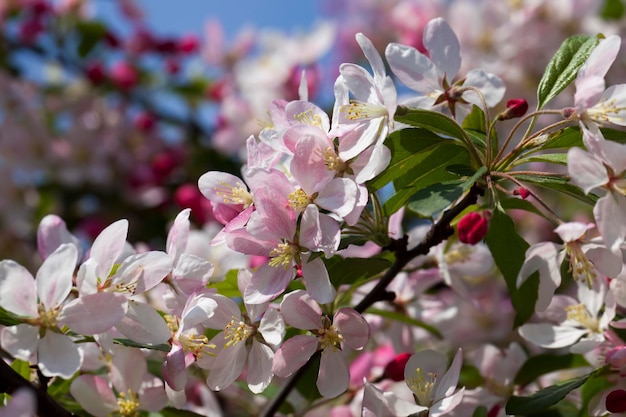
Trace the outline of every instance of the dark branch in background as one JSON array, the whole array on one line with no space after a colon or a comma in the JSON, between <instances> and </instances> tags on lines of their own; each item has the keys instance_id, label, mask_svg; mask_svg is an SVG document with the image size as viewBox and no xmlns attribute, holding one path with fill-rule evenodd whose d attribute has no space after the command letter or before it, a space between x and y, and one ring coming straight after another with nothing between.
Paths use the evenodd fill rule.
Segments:
<instances>
[{"instance_id":1,"label":"dark branch in background","mask_svg":"<svg viewBox=\"0 0 626 417\"><path fill-rule=\"evenodd\" d=\"M422 242L412 249L407 250L408 241L406 237L402 239L394 241L390 247L396 255L396 260L393 264L381 278L377 284L354 308L358 313L363 313L376 302L389 299L389 293L385 290L390 283L412 259L418 256L427 254L431 248L442 242L452 235L454 231L450 225L454 218L471 205L476 203L478 196L483 194L483 190L475 184L462 200L457 204L444 212L439 221L433 225ZM314 360L313 356L308 362L288 379L279 392L267 406L260 417L270 417L274 416L283 402L294 388L298 381Z\"/></svg>"},{"instance_id":2,"label":"dark branch in background","mask_svg":"<svg viewBox=\"0 0 626 417\"><path fill-rule=\"evenodd\" d=\"M45 390L37 387L24 378L7 364L4 360L0 359L0 392L12 394L17 390L21 388L25 388L30 390L36 395L37 405L37 415L41 417L73 417L74 415L59 405L53 398L49 396Z\"/></svg>"}]
</instances>

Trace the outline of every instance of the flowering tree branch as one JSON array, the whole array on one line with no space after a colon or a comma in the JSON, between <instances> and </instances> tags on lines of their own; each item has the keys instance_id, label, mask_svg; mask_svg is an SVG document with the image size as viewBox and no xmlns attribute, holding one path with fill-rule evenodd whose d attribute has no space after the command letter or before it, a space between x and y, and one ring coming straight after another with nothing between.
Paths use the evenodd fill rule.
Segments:
<instances>
[{"instance_id":1,"label":"flowering tree branch","mask_svg":"<svg viewBox=\"0 0 626 417\"><path fill-rule=\"evenodd\" d=\"M476 203L478 196L483 194L483 190L475 183L459 203L445 211L438 222L434 223L423 241L414 248L407 250L408 240L406 236L391 243L387 249L392 250L396 256L396 260L380 279L377 284L354 308L358 313L363 313L376 302L388 299L394 296L385 290L391 282L411 260L418 256L427 254L429 250L451 236L454 232L450 225L454 218L461 213L468 207ZM318 351L308 362L288 379L280 391L271 401L261 415L261 417L270 417L274 415L302 376L322 351Z\"/></svg>"}]
</instances>

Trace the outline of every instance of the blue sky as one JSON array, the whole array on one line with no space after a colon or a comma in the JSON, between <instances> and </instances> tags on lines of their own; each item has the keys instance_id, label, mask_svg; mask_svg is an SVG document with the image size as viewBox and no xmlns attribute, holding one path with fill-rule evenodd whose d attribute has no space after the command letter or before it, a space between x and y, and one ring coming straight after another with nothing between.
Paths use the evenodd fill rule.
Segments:
<instances>
[{"instance_id":1,"label":"blue sky","mask_svg":"<svg viewBox=\"0 0 626 417\"><path fill-rule=\"evenodd\" d=\"M150 27L158 33L168 34L195 33L202 33L204 25L208 18L215 17L221 21L225 28L227 37L231 39L243 26L250 25L257 27L273 27L280 28L288 32L307 29L311 27L319 18L323 0L298 0L294 1L276 0L146 0L137 0L144 11ZM98 13L108 18L114 17L115 1L109 0L94 0Z\"/></svg>"}]
</instances>

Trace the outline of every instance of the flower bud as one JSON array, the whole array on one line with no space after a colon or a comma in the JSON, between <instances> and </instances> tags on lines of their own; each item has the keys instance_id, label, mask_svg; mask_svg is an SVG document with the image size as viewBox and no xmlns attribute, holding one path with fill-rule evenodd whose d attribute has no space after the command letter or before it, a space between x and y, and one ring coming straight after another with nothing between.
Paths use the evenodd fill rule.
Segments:
<instances>
[{"instance_id":1,"label":"flower bud","mask_svg":"<svg viewBox=\"0 0 626 417\"><path fill-rule=\"evenodd\" d=\"M126 62L122 61L113 65L110 72L109 76L113 83L123 90L127 90L133 87L138 84L139 80L139 75L137 71L133 66Z\"/></svg>"},{"instance_id":2,"label":"flower bud","mask_svg":"<svg viewBox=\"0 0 626 417\"><path fill-rule=\"evenodd\" d=\"M486 234L488 229L488 221L484 216L477 212L472 212L465 215L458 223L457 227L459 239L462 243L471 244L473 245L481 241Z\"/></svg>"},{"instance_id":3,"label":"flower bud","mask_svg":"<svg viewBox=\"0 0 626 417\"><path fill-rule=\"evenodd\" d=\"M526 113L528 109L528 102L524 99L512 99L507 101L506 105L507 109L498 116L499 120L507 120L520 117Z\"/></svg>"},{"instance_id":4,"label":"flower bud","mask_svg":"<svg viewBox=\"0 0 626 417\"><path fill-rule=\"evenodd\" d=\"M618 389L609 393L606 398L606 409L611 413L621 413L626 411L626 391L622 389Z\"/></svg>"},{"instance_id":5,"label":"flower bud","mask_svg":"<svg viewBox=\"0 0 626 417\"><path fill-rule=\"evenodd\" d=\"M529 190L521 186L514 189L513 192L514 195L519 195L522 199L526 199L530 194Z\"/></svg>"},{"instance_id":6,"label":"flower bud","mask_svg":"<svg viewBox=\"0 0 626 417\"><path fill-rule=\"evenodd\" d=\"M400 353L386 365L383 373L382 378L390 379L394 381L404 381L404 372L405 366L411 356L411 353Z\"/></svg>"}]
</instances>

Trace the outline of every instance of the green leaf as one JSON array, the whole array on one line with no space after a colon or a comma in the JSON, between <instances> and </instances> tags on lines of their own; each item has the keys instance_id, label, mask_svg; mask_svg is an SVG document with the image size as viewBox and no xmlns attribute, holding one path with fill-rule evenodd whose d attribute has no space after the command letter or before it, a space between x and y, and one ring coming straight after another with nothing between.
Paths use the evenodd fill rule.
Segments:
<instances>
[{"instance_id":1,"label":"green leaf","mask_svg":"<svg viewBox=\"0 0 626 417\"><path fill-rule=\"evenodd\" d=\"M472 415L472 417L488 417L488 409L484 406L478 406L474 411Z\"/></svg>"},{"instance_id":2,"label":"green leaf","mask_svg":"<svg viewBox=\"0 0 626 417\"><path fill-rule=\"evenodd\" d=\"M344 258L335 254L332 258L324 260L332 283L336 287L343 285L354 285L366 279L384 271L391 266L391 262L387 259L381 257L365 258Z\"/></svg>"},{"instance_id":3,"label":"green leaf","mask_svg":"<svg viewBox=\"0 0 626 417\"><path fill-rule=\"evenodd\" d=\"M446 167L456 165L469 165L469 156L466 150L462 147L455 144L451 141L446 141L441 143L429 152L422 155L421 163L406 171L394 181L394 186L397 192L385 202L383 207L386 215L390 215L394 213L406 204L410 197L420 190L430 185L453 180L458 180L458 176L449 172Z\"/></svg>"},{"instance_id":4,"label":"green leaf","mask_svg":"<svg viewBox=\"0 0 626 417\"><path fill-rule=\"evenodd\" d=\"M464 180L456 180L443 183L434 184L420 190L410 198L409 209L423 217L432 217L437 213L448 207L459 198L487 171L486 167L481 167L471 178Z\"/></svg>"},{"instance_id":5,"label":"green leaf","mask_svg":"<svg viewBox=\"0 0 626 417\"><path fill-rule=\"evenodd\" d=\"M484 239L492 255L497 266L504 278L516 313L515 322L516 327L527 321L533 315L538 293L539 274L534 272L518 289L517 284L517 276L525 260L525 254L529 245L517 232L513 221L503 210L495 209L492 214L488 231Z\"/></svg>"},{"instance_id":6,"label":"green leaf","mask_svg":"<svg viewBox=\"0 0 626 417\"><path fill-rule=\"evenodd\" d=\"M23 320L20 319L20 317L8 311L1 307L0 308L0 325L7 326L12 326L17 325L23 323Z\"/></svg>"},{"instance_id":7,"label":"green leaf","mask_svg":"<svg viewBox=\"0 0 626 417\"><path fill-rule=\"evenodd\" d=\"M568 195L577 199L580 201L592 206L594 205L598 198L595 194L586 194L576 185L569 183L568 179L563 177L546 175L536 176L538 175L515 175L515 178L523 182L534 184L542 187Z\"/></svg>"},{"instance_id":8,"label":"green leaf","mask_svg":"<svg viewBox=\"0 0 626 417\"><path fill-rule=\"evenodd\" d=\"M526 415L543 411L560 401L573 390L583 385L592 374L587 375L569 380L560 384L547 387L529 396L522 397L518 396L511 396L506 405L506 413L510 415Z\"/></svg>"},{"instance_id":9,"label":"green leaf","mask_svg":"<svg viewBox=\"0 0 626 417\"><path fill-rule=\"evenodd\" d=\"M503 209L507 210L516 209L523 210L528 212L533 213L548 219L546 215L533 204L530 201L519 198L506 198L500 200L500 204Z\"/></svg>"},{"instance_id":10,"label":"green leaf","mask_svg":"<svg viewBox=\"0 0 626 417\"><path fill-rule=\"evenodd\" d=\"M432 132L452 138L460 140L465 143L468 138L467 134L461 126L454 120L448 116L438 112L420 109L408 109L403 113L396 113L395 120L409 125L426 129Z\"/></svg>"},{"instance_id":11,"label":"green leaf","mask_svg":"<svg viewBox=\"0 0 626 417\"><path fill-rule=\"evenodd\" d=\"M227 272L224 280L211 285L211 287L215 288L219 294L232 298L233 297L240 297L241 293L239 290L237 278L238 274L238 269L232 269Z\"/></svg>"},{"instance_id":12,"label":"green leaf","mask_svg":"<svg viewBox=\"0 0 626 417\"><path fill-rule=\"evenodd\" d=\"M549 63L539 83L537 94L539 110L548 102L555 97L569 85L574 80L580 67L584 64L591 53L599 42L598 36L578 35L574 35L564 41Z\"/></svg>"},{"instance_id":13,"label":"green leaf","mask_svg":"<svg viewBox=\"0 0 626 417\"><path fill-rule=\"evenodd\" d=\"M169 352L171 350L171 346L167 344L149 345L136 342L129 339L118 338L113 339L114 343L129 347L142 348L161 351L165 352Z\"/></svg>"},{"instance_id":14,"label":"green leaf","mask_svg":"<svg viewBox=\"0 0 626 417\"><path fill-rule=\"evenodd\" d=\"M622 0L604 0L604 3L601 9L600 14L601 17L606 20L617 20L621 19L624 14L625 9L624 4Z\"/></svg>"},{"instance_id":15,"label":"green leaf","mask_svg":"<svg viewBox=\"0 0 626 417\"><path fill-rule=\"evenodd\" d=\"M578 147L584 147L582 139L582 135L578 126L574 127L568 127L551 133L543 144L538 148L542 150L553 149L568 149L575 146Z\"/></svg>"},{"instance_id":16,"label":"green leaf","mask_svg":"<svg viewBox=\"0 0 626 417\"><path fill-rule=\"evenodd\" d=\"M80 39L78 47L78 53L81 58L86 57L106 34L107 30L106 26L102 23L97 21L92 20L90 21L79 21L76 26Z\"/></svg>"},{"instance_id":17,"label":"green leaf","mask_svg":"<svg viewBox=\"0 0 626 417\"><path fill-rule=\"evenodd\" d=\"M485 134L487 130L485 122L485 117L484 113L481 108L476 105L472 105L472 111L467 115L463 121L462 126L465 130L473 130Z\"/></svg>"},{"instance_id":18,"label":"green leaf","mask_svg":"<svg viewBox=\"0 0 626 417\"><path fill-rule=\"evenodd\" d=\"M30 381L30 375L31 373L30 366L29 362L24 361L19 359L14 359L16 360L13 360L10 366L13 370L17 372L21 377L29 381Z\"/></svg>"},{"instance_id":19,"label":"green leaf","mask_svg":"<svg viewBox=\"0 0 626 417\"><path fill-rule=\"evenodd\" d=\"M473 176L476 171L475 169L468 165L459 164L457 165L450 165L446 167L446 170L451 173L455 174L459 176Z\"/></svg>"},{"instance_id":20,"label":"green leaf","mask_svg":"<svg viewBox=\"0 0 626 417\"><path fill-rule=\"evenodd\" d=\"M434 327L426 323L411 317L403 313L399 313L391 311L369 308L366 313L377 315L384 318L404 323L413 326L421 328L427 331L438 338L443 340L443 335Z\"/></svg>"},{"instance_id":21,"label":"green leaf","mask_svg":"<svg viewBox=\"0 0 626 417\"><path fill-rule=\"evenodd\" d=\"M611 140L617 142L624 144L626 143L626 132L622 130L620 130L609 128L601 128L601 131L605 139Z\"/></svg>"},{"instance_id":22,"label":"green leaf","mask_svg":"<svg viewBox=\"0 0 626 417\"><path fill-rule=\"evenodd\" d=\"M386 140L385 145L390 149L392 157L388 167L382 174L368 183L369 188L373 191L380 189L390 182L404 175L411 169L420 164L443 143L449 143L450 140L441 137L425 129L411 128L392 132Z\"/></svg>"},{"instance_id":23,"label":"green leaf","mask_svg":"<svg viewBox=\"0 0 626 417\"><path fill-rule=\"evenodd\" d=\"M580 411L579 415L583 415L588 416L589 405L592 399L596 397L596 395L605 390L615 385L615 383L607 380L607 378L603 376L597 376L593 375L582 387L580 391L581 391L581 397L582 403L580 406Z\"/></svg>"},{"instance_id":24,"label":"green leaf","mask_svg":"<svg viewBox=\"0 0 626 417\"><path fill-rule=\"evenodd\" d=\"M572 369L578 367L590 366L582 355L569 353L560 355L554 354L542 354L530 357L522 366L518 371L514 380L515 384L524 386L529 384L542 375L555 371L563 369Z\"/></svg>"},{"instance_id":25,"label":"green leaf","mask_svg":"<svg viewBox=\"0 0 626 417\"><path fill-rule=\"evenodd\" d=\"M550 163L563 165L567 165L567 153L560 152L562 153L550 153L540 154L518 159L511 166L517 166L528 163L535 162Z\"/></svg>"}]
</instances>

